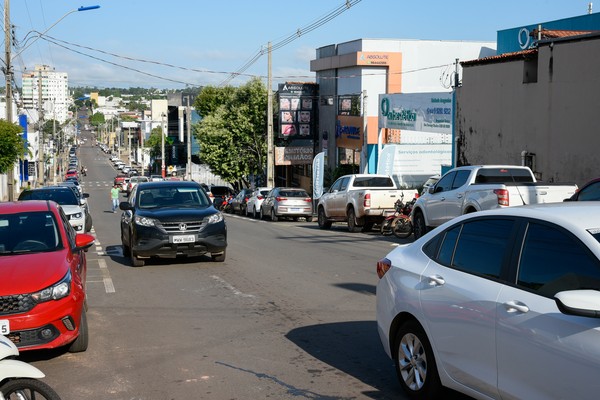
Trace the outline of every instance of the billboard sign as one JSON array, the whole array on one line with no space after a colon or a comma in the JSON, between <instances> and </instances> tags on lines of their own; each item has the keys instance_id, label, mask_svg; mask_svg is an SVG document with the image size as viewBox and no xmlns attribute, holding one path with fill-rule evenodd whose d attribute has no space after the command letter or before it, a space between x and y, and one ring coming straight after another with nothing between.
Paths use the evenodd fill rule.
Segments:
<instances>
[{"instance_id":1,"label":"billboard sign","mask_svg":"<svg viewBox=\"0 0 600 400\"><path fill-rule=\"evenodd\" d=\"M418 93L396 94L385 94L379 95L379 117L378 126L380 130L385 128L449 134L452 134L453 110L452 93L436 92L438 93Z\"/></svg>"},{"instance_id":2,"label":"billboard sign","mask_svg":"<svg viewBox=\"0 0 600 400\"><path fill-rule=\"evenodd\" d=\"M318 93L318 85L314 84L294 83L286 83L284 84L279 84L279 138L288 139L313 139L316 128L316 116Z\"/></svg>"}]
</instances>

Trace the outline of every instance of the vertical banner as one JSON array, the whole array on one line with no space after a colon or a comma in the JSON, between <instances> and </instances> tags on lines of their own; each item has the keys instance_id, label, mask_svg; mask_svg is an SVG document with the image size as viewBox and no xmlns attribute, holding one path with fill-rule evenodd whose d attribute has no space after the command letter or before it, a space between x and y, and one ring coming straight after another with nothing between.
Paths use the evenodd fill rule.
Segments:
<instances>
[{"instance_id":1,"label":"vertical banner","mask_svg":"<svg viewBox=\"0 0 600 400\"><path fill-rule=\"evenodd\" d=\"M394 172L394 167L396 151L396 145L388 145L384 147L379 156L378 164L377 169L377 174L381 174L393 176Z\"/></svg>"},{"instance_id":2,"label":"vertical banner","mask_svg":"<svg viewBox=\"0 0 600 400\"><path fill-rule=\"evenodd\" d=\"M24 141L24 152L27 156L28 152L28 147L29 145L28 140L27 119L27 115L23 114L19 114L19 124L23 130L22 136ZM19 176L21 182L29 180L28 162L25 160L24 162L20 162L20 178Z\"/></svg>"},{"instance_id":3,"label":"vertical banner","mask_svg":"<svg viewBox=\"0 0 600 400\"><path fill-rule=\"evenodd\" d=\"M320 152L314 157L313 162L313 199L317 199L321 197L323 193L324 164L324 160L325 152Z\"/></svg>"}]
</instances>

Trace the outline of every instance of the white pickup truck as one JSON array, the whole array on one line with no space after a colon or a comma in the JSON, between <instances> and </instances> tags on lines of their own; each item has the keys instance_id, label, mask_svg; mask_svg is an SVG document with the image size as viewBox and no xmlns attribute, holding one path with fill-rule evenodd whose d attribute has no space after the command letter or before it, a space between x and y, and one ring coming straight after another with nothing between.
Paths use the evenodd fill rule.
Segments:
<instances>
[{"instance_id":1,"label":"white pickup truck","mask_svg":"<svg viewBox=\"0 0 600 400\"><path fill-rule=\"evenodd\" d=\"M451 170L442 176L439 181L417 200L412 210L411 217L414 228L415 239L421 237L430 229L438 226L456 217L467 213L504 207L544 203L561 202L572 195L577 189L577 184L542 183L537 182L533 173L528 167L507 165L480 165L458 167Z\"/></svg>"},{"instance_id":2,"label":"white pickup truck","mask_svg":"<svg viewBox=\"0 0 600 400\"><path fill-rule=\"evenodd\" d=\"M398 189L393 179L389 175L371 174L353 174L343 176L337 179L326 193L322 195L318 202L317 210L318 224L321 229L329 229L333 222L347 222L349 231L354 232L370 230L374 224L382 222L387 215L394 213L394 204L404 193L404 202L410 201L419 193L415 190L404 190Z\"/></svg>"}]
</instances>

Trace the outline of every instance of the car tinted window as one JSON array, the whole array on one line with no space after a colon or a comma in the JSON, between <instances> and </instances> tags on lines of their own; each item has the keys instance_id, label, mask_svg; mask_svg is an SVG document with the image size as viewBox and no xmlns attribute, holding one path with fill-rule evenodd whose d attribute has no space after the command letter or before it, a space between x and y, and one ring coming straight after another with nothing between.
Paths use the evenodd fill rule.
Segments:
<instances>
[{"instance_id":1,"label":"car tinted window","mask_svg":"<svg viewBox=\"0 0 600 400\"><path fill-rule=\"evenodd\" d=\"M26 212L28 213L0 215L0 253L21 252L53 251L62 246L61 238L54 218L52 212Z\"/></svg>"},{"instance_id":2,"label":"car tinted window","mask_svg":"<svg viewBox=\"0 0 600 400\"><path fill-rule=\"evenodd\" d=\"M395 185L392 179L388 177L356 177L353 184L356 187L386 187L395 188Z\"/></svg>"},{"instance_id":3,"label":"car tinted window","mask_svg":"<svg viewBox=\"0 0 600 400\"><path fill-rule=\"evenodd\" d=\"M435 192L443 192L451 190L452 186L452 183L456 174L456 172L450 172L439 180L436 186Z\"/></svg>"},{"instance_id":4,"label":"car tinted window","mask_svg":"<svg viewBox=\"0 0 600 400\"><path fill-rule=\"evenodd\" d=\"M79 201L71 189L65 188L66 189L46 190L37 190L25 191L19 196L19 200L50 200L54 201L59 204L64 205L79 205Z\"/></svg>"},{"instance_id":5,"label":"car tinted window","mask_svg":"<svg viewBox=\"0 0 600 400\"><path fill-rule=\"evenodd\" d=\"M455 178L452 185L452 189L455 189L460 187L464 185L467 181L469 177L471 172L468 170L458 170L456 174Z\"/></svg>"},{"instance_id":6,"label":"car tinted window","mask_svg":"<svg viewBox=\"0 0 600 400\"><path fill-rule=\"evenodd\" d=\"M500 278L502 267L511 235L511 231L514 225L514 221L509 219L482 219L465 223L451 229L446 232L438 254L437 261L442 264L473 274L494 278Z\"/></svg>"},{"instance_id":7,"label":"car tinted window","mask_svg":"<svg viewBox=\"0 0 600 400\"><path fill-rule=\"evenodd\" d=\"M290 190L286 190L288 191L280 191L280 196L287 197L308 197L308 194L304 191Z\"/></svg>"},{"instance_id":8,"label":"car tinted window","mask_svg":"<svg viewBox=\"0 0 600 400\"><path fill-rule=\"evenodd\" d=\"M212 186L211 189L211 193L215 196L220 196L227 195L233 192L234 191L230 188L225 186Z\"/></svg>"},{"instance_id":9,"label":"car tinted window","mask_svg":"<svg viewBox=\"0 0 600 400\"><path fill-rule=\"evenodd\" d=\"M600 290L600 266L596 257L587 249L585 245L573 236L557 226L535 223L529 223L522 248L517 282L519 286L535 291L541 295L551 297L562 290L591 289Z\"/></svg>"},{"instance_id":10,"label":"car tinted window","mask_svg":"<svg viewBox=\"0 0 600 400\"><path fill-rule=\"evenodd\" d=\"M343 191L347 189L348 184L350 180L350 177L342 177L340 181L340 190Z\"/></svg>"},{"instance_id":11,"label":"car tinted window","mask_svg":"<svg viewBox=\"0 0 600 400\"><path fill-rule=\"evenodd\" d=\"M584 188L579 192L578 199L580 201L595 201L600 200L600 182L596 182Z\"/></svg>"},{"instance_id":12,"label":"car tinted window","mask_svg":"<svg viewBox=\"0 0 600 400\"><path fill-rule=\"evenodd\" d=\"M475 183L501 183L516 182L520 183L525 182L533 182L533 177L527 169L519 168L484 168L479 170L475 179Z\"/></svg>"}]
</instances>

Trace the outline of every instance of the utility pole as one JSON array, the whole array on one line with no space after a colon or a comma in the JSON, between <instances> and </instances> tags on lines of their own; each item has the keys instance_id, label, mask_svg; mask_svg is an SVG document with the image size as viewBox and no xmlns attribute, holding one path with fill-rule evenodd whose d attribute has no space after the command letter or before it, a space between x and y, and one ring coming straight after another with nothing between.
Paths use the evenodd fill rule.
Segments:
<instances>
[{"instance_id":1,"label":"utility pole","mask_svg":"<svg viewBox=\"0 0 600 400\"><path fill-rule=\"evenodd\" d=\"M9 124L13 122L12 107L13 100L12 89L12 66L11 64L12 28L10 20L10 0L4 0L4 10L5 14L4 16L5 38L5 59L6 69L5 73L6 83L6 120ZM14 168L9 166L7 173L7 193L9 202L14 200Z\"/></svg>"},{"instance_id":2,"label":"utility pole","mask_svg":"<svg viewBox=\"0 0 600 400\"><path fill-rule=\"evenodd\" d=\"M165 160L165 136L166 132L165 125L165 115L164 111L161 115L162 119L161 134L161 175L164 179L166 177Z\"/></svg>"},{"instance_id":3,"label":"utility pole","mask_svg":"<svg viewBox=\"0 0 600 400\"><path fill-rule=\"evenodd\" d=\"M41 66L38 72L38 180L37 184L41 186L45 184L45 170L44 147L44 135L43 124L42 83L42 71Z\"/></svg>"},{"instance_id":4,"label":"utility pole","mask_svg":"<svg viewBox=\"0 0 600 400\"><path fill-rule=\"evenodd\" d=\"M268 96L267 111L267 186L271 188L275 187L274 178L274 151L273 128L273 111L272 88L272 60L271 41L268 44L268 68L267 91Z\"/></svg>"},{"instance_id":5,"label":"utility pole","mask_svg":"<svg viewBox=\"0 0 600 400\"><path fill-rule=\"evenodd\" d=\"M191 151L191 103L190 105L191 100L191 96L187 95L186 119L187 131L187 153L186 176L186 180L192 180L192 174Z\"/></svg>"}]
</instances>

